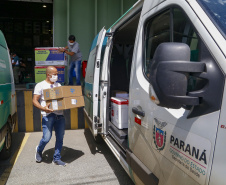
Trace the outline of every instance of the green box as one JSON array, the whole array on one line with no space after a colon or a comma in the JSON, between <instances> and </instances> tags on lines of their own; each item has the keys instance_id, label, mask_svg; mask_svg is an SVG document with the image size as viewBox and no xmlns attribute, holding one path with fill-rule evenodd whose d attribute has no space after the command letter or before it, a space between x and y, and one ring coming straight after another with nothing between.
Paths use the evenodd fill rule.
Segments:
<instances>
[{"instance_id":1,"label":"green box","mask_svg":"<svg viewBox=\"0 0 226 185\"><path fill-rule=\"evenodd\" d=\"M35 82L37 83L42 81L46 79L46 68L49 66L35 66ZM64 79L65 71L65 66L55 66L58 72L58 81L56 82L60 83L64 83L64 81L65 77Z\"/></svg>"}]
</instances>

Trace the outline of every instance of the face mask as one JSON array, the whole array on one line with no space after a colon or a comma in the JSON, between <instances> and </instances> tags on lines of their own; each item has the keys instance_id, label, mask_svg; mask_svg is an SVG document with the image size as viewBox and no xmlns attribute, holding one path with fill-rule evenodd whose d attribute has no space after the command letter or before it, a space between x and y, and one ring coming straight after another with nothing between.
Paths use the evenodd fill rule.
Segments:
<instances>
[{"instance_id":1,"label":"face mask","mask_svg":"<svg viewBox=\"0 0 226 185\"><path fill-rule=\"evenodd\" d=\"M74 45L74 41L73 43L69 42L69 45L73 46Z\"/></svg>"},{"instance_id":2,"label":"face mask","mask_svg":"<svg viewBox=\"0 0 226 185\"><path fill-rule=\"evenodd\" d=\"M52 75L52 78L50 78L51 83L52 82L56 82L58 79L58 75Z\"/></svg>"}]
</instances>

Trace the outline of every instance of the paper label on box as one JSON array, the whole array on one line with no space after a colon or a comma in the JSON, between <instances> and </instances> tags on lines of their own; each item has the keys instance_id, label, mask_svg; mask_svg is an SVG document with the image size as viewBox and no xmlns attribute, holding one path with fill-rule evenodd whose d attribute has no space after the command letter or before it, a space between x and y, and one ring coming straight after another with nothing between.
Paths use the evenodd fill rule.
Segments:
<instances>
[{"instance_id":1,"label":"paper label on box","mask_svg":"<svg viewBox=\"0 0 226 185\"><path fill-rule=\"evenodd\" d=\"M75 99L71 99L71 104L76 105L77 104L77 100Z\"/></svg>"},{"instance_id":2,"label":"paper label on box","mask_svg":"<svg viewBox=\"0 0 226 185\"><path fill-rule=\"evenodd\" d=\"M51 99L55 99L56 98L56 94L54 90L52 89L50 89L50 95Z\"/></svg>"},{"instance_id":3,"label":"paper label on box","mask_svg":"<svg viewBox=\"0 0 226 185\"><path fill-rule=\"evenodd\" d=\"M54 110L58 110L58 105L57 100L52 100L52 109Z\"/></svg>"}]
</instances>

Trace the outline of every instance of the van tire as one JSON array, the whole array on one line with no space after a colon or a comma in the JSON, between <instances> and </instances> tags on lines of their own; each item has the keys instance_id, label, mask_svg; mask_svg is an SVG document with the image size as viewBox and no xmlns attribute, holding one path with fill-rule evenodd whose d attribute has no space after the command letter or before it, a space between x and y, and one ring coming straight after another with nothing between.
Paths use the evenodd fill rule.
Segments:
<instances>
[{"instance_id":1,"label":"van tire","mask_svg":"<svg viewBox=\"0 0 226 185\"><path fill-rule=\"evenodd\" d=\"M3 148L1 152L0 153L0 158L4 160L8 159L11 155L12 141L12 135L11 130L9 124L7 126L7 135L5 136L5 140Z\"/></svg>"}]
</instances>

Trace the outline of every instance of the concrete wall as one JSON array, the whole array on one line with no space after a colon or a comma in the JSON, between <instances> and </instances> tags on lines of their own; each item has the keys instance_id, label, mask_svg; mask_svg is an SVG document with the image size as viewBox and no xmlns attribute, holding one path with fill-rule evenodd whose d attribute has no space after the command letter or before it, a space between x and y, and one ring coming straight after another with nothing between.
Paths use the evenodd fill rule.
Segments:
<instances>
[{"instance_id":1,"label":"concrete wall","mask_svg":"<svg viewBox=\"0 0 226 185\"><path fill-rule=\"evenodd\" d=\"M75 35L80 45L81 50L83 54L83 60L87 60L92 41L95 36L101 29L104 25L108 29L114 22L134 4L138 0L54 0L53 7L53 15L54 23L53 27L54 31L54 46L58 47L62 46L66 46L67 41L67 37L71 34Z\"/></svg>"}]
</instances>

